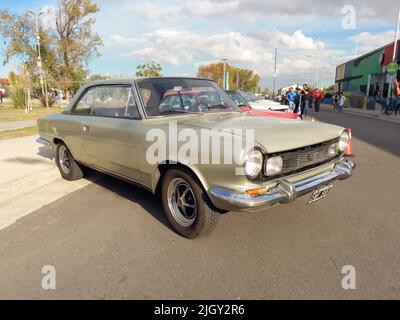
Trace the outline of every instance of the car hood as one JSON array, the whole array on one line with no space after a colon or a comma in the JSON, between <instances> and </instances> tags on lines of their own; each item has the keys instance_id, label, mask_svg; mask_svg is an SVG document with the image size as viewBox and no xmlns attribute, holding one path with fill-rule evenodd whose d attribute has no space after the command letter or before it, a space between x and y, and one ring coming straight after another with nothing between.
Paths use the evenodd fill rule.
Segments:
<instances>
[{"instance_id":1,"label":"car hood","mask_svg":"<svg viewBox=\"0 0 400 320\"><path fill-rule=\"evenodd\" d=\"M246 129L254 129L254 139L265 148L268 153L272 153L285 151L316 144L334 139L340 136L344 128L316 121L311 121L276 118L248 116L246 112L241 114L233 113L220 113L217 115L207 114L197 117L189 117L182 119L187 117L179 117L178 124L179 127L186 127L214 129L231 133L235 129L241 129L244 134Z\"/></svg>"}]
</instances>

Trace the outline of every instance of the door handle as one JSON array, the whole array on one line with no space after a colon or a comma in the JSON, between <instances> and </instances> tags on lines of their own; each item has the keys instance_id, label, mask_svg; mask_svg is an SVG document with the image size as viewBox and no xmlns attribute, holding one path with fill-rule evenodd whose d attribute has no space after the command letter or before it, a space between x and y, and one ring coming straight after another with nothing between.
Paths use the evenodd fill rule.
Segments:
<instances>
[{"instance_id":1,"label":"door handle","mask_svg":"<svg viewBox=\"0 0 400 320\"><path fill-rule=\"evenodd\" d=\"M90 132L90 126L88 125L83 125L83 131L86 132Z\"/></svg>"}]
</instances>

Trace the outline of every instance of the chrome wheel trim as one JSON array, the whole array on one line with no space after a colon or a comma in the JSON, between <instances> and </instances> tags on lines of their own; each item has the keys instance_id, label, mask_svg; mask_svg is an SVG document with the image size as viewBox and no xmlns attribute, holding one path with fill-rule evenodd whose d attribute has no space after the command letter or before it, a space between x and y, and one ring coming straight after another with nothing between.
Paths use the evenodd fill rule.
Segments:
<instances>
[{"instance_id":1,"label":"chrome wheel trim","mask_svg":"<svg viewBox=\"0 0 400 320\"><path fill-rule=\"evenodd\" d=\"M167 198L169 209L176 222L183 227L190 227L194 222L197 216L197 205L195 196L193 191L191 187L188 182L181 178L173 178L169 183L167 190Z\"/></svg>"},{"instance_id":2,"label":"chrome wheel trim","mask_svg":"<svg viewBox=\"0 0 400 320\"><path fill-rule=\"evenodd\" d=\"M71 158L68 149L65 147L67 146L62 145L59 149L59 162L61 170L66 174L69 174L71 166Z\"/></svg>"}]
</instances>

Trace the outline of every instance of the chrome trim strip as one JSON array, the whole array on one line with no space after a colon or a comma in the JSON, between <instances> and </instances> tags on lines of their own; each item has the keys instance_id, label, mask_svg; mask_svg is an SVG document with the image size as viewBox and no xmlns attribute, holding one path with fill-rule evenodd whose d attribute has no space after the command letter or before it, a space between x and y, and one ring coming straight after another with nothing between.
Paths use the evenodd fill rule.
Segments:
<instances>
[{"instance_id":1,"label":"chrome trim strip","mask_svg":"<svg viewBox=\"0 0 400 320\"><path fill-rule=\"evenodd\" d=\"M314 176L297 182L292 184L286 180L279 181L279 184L267 193L256 197L249 195L246 193L239 193L223 188L217 187L213 188L209 191L212 196L229 204L239 209L252 208L264 206L270 206L279 203L287 203L293 201L297 198L310 192L321 185L327 184L335 180L341 180L349 178L352 174L352 172L356 165L351 160L345 160L344 162L340 162L331 170Z\"/></svg>"}]
</instances>

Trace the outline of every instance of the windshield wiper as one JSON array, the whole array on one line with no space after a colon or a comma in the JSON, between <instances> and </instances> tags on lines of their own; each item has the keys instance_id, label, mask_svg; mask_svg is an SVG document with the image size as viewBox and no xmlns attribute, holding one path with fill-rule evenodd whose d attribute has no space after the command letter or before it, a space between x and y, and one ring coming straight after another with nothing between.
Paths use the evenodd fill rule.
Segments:
<instances>
[{"instance_id":1,"label":"windshield wiper","mask_svg":"<svg viewBox=\"0 0 400 320\"><path fill-rule=\"evenodd\" d=\"M202 113L189 111L183 110L168 110L160 112L161 115L172 113L177 113L177 114L181 113L188 114L200 114Z\"/></svg>"},{"instance_id":2,"label":"windshield wiper","mask_svg":"<svg viewBox=\"0 0 400 320\"><path fill-rule=\"evenodd\" d=\"M223 105L224 104L215 104L217 105L208 106L208 109L219 108L222 110L223 109L230 109L231 107Z\"/></svg>"}]
</instances>

